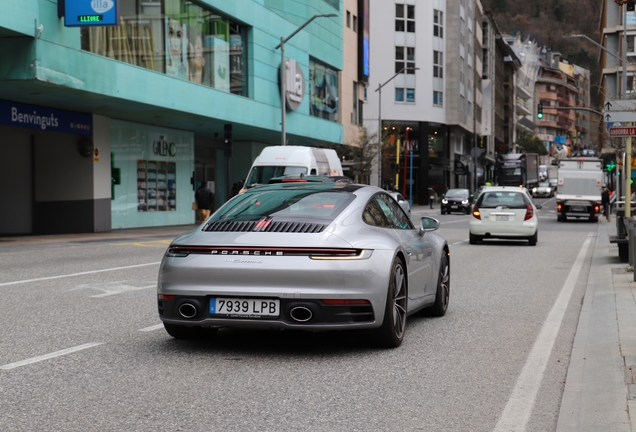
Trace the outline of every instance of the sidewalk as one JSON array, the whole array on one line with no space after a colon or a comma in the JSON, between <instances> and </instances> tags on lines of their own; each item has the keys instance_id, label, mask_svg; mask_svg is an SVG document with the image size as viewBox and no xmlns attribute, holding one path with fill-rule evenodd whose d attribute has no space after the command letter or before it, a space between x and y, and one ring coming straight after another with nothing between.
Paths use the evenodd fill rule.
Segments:
<instances>
[{"instance_id":1,"label":"sidewalk","mask_svg":"<svg viewBox=\"0 0 636 432\"><path fill-rule=\"evenodd\" d=\"M636 284L633 273L625 271L630 263L621 263L618 256L618 246L610 244L608 236L617 233L613 217L611 223L600 218L590 272L571 357L557 427L557 432L608 431L636 431L636 297Z\"/></svg>"},{"instance_id":2,"label":"sidewalk","mask_svg":"<svg viewBox=\"0 0 636 432\"><path fill-rule=\"evenodd\" d=\"M32 244L53 243L84 242L107 241L127 240L134 238L142 238L146 239L157 238L174 238L183 233L195 228L200 224L190 224L188 225L181 225L150 227L119 229L106 232L92 233L65 234L47 235L13 236L0 237L0 248L7 246L19 246Z\"/></svg>"}]
</instances>

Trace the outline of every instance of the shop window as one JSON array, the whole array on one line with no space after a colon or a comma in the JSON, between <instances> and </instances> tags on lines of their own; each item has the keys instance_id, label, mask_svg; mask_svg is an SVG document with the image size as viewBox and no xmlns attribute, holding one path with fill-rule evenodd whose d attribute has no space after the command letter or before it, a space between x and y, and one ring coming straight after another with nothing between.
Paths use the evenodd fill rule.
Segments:
<instances>
[{"instance_id":1,"label":"shop window","mask_svg":"<svg viewBox=\"0 0 636 432\"><path fill-rule=\"evenodd\" d=\"M247 28L213 11L194 4L187 0L130 0L121 2L120 8L122 17L120 25L116 26L86 27L81 28L81 42L83 50L165 74L181 79L239 95L248 96L247 79Z\"/></svg>"}]
</instances>

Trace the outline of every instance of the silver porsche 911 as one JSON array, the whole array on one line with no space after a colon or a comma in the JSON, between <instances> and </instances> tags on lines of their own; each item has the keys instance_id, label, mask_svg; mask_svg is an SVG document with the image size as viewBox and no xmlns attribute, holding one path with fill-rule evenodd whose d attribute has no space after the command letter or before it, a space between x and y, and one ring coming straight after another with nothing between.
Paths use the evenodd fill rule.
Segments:
<instances>
[{"instance_id":1,"label":"silver porsche 911","mask_svg":"<svg viewBox=\"0 0 636 432\"><path fill-rule=\"evenodd\" d=\"M399 205L386 191L373 186L335 182L301 182L257 186L229 200L198 228L175 239L168 248L161 263L158 280L158 310L167 332L175 338L192 339L210 336L220 328L302 329L314 331L352 329L369 329L375 332L374 341L385 347L397 347L403 341L407 316L418 311L434 316L443 316L448 309L450 290L450 254L446 241L434 232L440 223L431 217L421 217L421 228L416 228Z\"/></svg>"}]
</instances>

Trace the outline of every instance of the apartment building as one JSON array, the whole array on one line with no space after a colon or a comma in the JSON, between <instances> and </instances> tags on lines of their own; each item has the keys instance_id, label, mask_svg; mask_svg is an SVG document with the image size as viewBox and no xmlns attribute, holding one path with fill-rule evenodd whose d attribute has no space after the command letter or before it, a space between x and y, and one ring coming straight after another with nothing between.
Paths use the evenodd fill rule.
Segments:
<instances>
[{"instance_id":1,"label":"apartment building","mask_svg":"<svg viewBox=\"0 0 636 432\"><path fill-rule=\"evenodd\" d=\"M481 35L476 36L476 31L481 32L481 23L475 23L475 11L481 12L481 4L472 0L417 2L413 0L373 3L370 15L371 39L370 61L371 70L363 121L368 129L381 133L388 143L379 160L377 184L383 187L397 187L418 204L428 203L428 186L443 194L447 187L468 187L472 184L471 169L471 150L479 141L481 122L481 81L475 78L481 75L481 57L476 64L475 53L480 53Z\"/></svg>"}]
</instances>

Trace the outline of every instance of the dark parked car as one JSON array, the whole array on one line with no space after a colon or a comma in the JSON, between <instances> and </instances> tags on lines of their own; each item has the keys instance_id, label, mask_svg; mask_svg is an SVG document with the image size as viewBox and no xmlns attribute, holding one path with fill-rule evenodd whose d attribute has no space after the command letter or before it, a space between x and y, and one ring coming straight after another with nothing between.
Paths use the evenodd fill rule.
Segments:
<instances>
[{"instance_id":1,"label":"dark parked car","mask_svg":"<svg viewBox=\"0 0 636 432\"><path fill-rule=\"evenodd\" d=\"M443 196L441 203L441 214L456 212L461 212L469 215L473 201L473 196L468 189L455 188L457 189L449 189Z\"/></svg>"}]
</instances>

